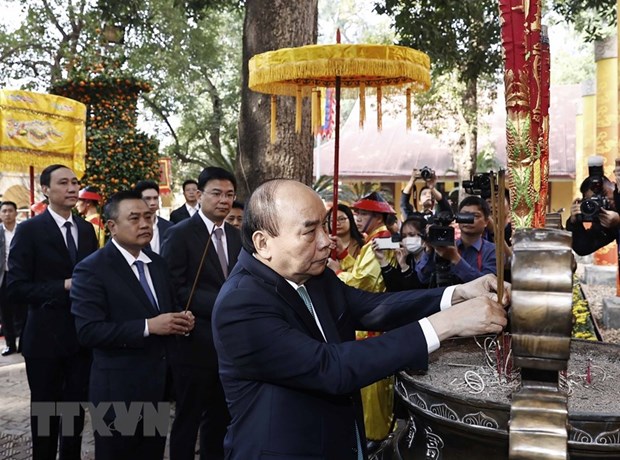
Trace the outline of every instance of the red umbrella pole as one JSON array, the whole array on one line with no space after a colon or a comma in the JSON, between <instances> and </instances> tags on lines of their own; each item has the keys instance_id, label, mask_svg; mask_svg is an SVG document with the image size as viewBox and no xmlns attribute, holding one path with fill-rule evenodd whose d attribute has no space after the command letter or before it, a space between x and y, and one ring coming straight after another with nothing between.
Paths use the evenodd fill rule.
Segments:
<instances>
[{"instance_id":1,"label":"red umbrella pole","mask_svg":"<svg viewBox=\"0 0 620 460\"><path fill-rule=\"evenodd\" d=\"M334 155L333 193L332 216L332 235L336 236L337 218L338 193L339 175L339 156L340 134L340 109L341 77L336 77L335 84L335 132ZM335 258L335 254L332 254L333 258Z\"/></svg>"}]
</instances>

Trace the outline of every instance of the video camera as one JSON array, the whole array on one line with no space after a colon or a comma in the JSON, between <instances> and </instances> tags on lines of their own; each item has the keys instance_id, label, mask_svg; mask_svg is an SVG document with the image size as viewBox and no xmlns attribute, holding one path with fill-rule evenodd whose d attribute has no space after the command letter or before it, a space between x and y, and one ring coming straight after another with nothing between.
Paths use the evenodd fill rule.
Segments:
<instances>
[{"instance_id":1,"label":"video camera","mask_svg":"<svg viewBox=\"0 0 620 460\"><path fill-rule=\"evenodd\" d=\"M491 187L491 173L478 173L473 176L472 180L466 181L462 181L462 185L466 193L473 195L477 195L486 200L491 197L492 192Z\"/></svg>"},{"instance_id":2,"label":"video camera","mask_svg":"<svg viewBox=\"0 0 620 460\"><path fill-rule=\"evenodd\" d=\"M613 210L611 203L605 196L604 185L603 158L599 156L593 156L588 159L588 167L589 175L587 179L589 182L589 189L593 194L591 197L583 199L580 205L581 214L575 216L577 222L593 222L598 221L601 209L609 210Z\"/></svg>"},{"instance_id":3,"label":"video camera","mask_svg":"<svg viewBox=\"0 0 620 460\"><path fill-rule=\"evenodd\" d=\"M426 241L432 246L447 247L455 245L455 235L454 228L449 225L453 222L460 223L474 223L474 215L470 213L458 213L454 214L448 211L443 211L432 217L429 221L430 226L427 226Z\"/></svg>"}]
</instances>

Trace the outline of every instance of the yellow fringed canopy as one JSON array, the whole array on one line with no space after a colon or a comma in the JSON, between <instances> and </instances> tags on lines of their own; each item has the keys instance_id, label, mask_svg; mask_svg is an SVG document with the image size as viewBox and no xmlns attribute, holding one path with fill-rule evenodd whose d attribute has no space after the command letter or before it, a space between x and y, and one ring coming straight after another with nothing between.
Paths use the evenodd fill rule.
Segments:
<instances>
[{"instance_id":1,"label":"yellow fringed canopy","mask_svg":"<svg viewBox=\"0 0 620 460\"><path fill-rule=\"evenodd\" d=\"M411 85L415 90L424 91L430 89L430 58L424 53L407 47L392 45L373 45L334 44L330 45L311 45L295 48L286 48L259 54L249 60L249 88L260 93L295 96L297 92L297 88L301 86L304 96L308 96L313 87L334 87L336 77L341 77L342 88L358 87L362 84L368 87L395 86Z\"/></svg>"},{"instance_id":2,"label":"yellow fringed canopy","mask_svg":"<svg viewBox=\"0 0 620 460\"><path fill-rule=\"evenodd\" d=\"M430 58L424 53L407 47L392 45L375 45L334 44L330 45L311 45L294 48L286 48L263 53L252 57L249 62L249 88L257 92L273 95L297 96L296 131L301 132L301 107L300 98L312 96L313 89L321 87L335 87L338 76L341 88L360 88L360 100L365 102L365 88L376 88L378 97L377 101L380 108L382 87L406 87L408 99L413 91L427 91L430 87ZM362 125L365 117L365 104L360 104L360 121ZM312 124L313 132L317 131L320 121L313 116ZM378 110L377 127L381 128L381 114ZM272 123L272 142L275 138L275 127ZM317 98L311 97L313 105L317 104ZM408 112L408 126L410 126L410 113Z\"/></svg>"},{"instance_id":3,"label":"yellow fringed canopy","mask_svg":"<svg viewBox=\"0 0 620 460\"><path fill-rule=\"evenodd\" d=\"M4 171L28 171L29 165L41 169L53 163L63 164L73 169L77 176L81 177L85 170L86 139L85 134L86 106L80 102L60 96L16 90L0 90L0 169Z\"/></svg>"}]
</instances>

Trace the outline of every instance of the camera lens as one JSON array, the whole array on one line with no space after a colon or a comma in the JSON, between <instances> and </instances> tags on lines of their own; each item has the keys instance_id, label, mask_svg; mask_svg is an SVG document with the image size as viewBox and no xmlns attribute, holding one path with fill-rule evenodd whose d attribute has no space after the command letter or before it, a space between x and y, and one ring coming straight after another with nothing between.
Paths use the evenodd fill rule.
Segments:
<instances>
[{"instance_id":1,"label":"camera lens","mask_svg":"<svg viewBox=\"0 0 620 460\"><path fill-rule=\"evenodd\" d=\"M582 214L589 216L596 214L600 207L599 203L591 199L585 199L587 200L583 200L580 206L580 210Z\"/></svg>"}]
</instances>

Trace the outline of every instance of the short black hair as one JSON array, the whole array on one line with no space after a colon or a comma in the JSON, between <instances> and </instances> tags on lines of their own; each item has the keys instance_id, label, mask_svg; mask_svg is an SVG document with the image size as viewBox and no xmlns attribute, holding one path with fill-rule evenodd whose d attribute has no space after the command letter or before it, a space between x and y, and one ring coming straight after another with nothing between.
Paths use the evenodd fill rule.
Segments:
<instances>
[{"instance_id":1,"label":"short black hair","mask_svg":"<svg viewBox=\"0 0 620 460\"><path fill-rule=\"evenodd\" d=\"M490 214L490 209L489 205L487 201L478 196L472 195L463 199L460 203L458 208L460 212L463 207L468 206L478 206L483 213L485 218L489 218Z\"/></svg>"},{"instance_id":2,"label":"short black hair","mask_svg":"<svg viewBox=\"0 0 620 460\"><path fill-rule=\"evenodd\" d=\"M40 179L40 185L49 187L51 183L51 174L55 171L62 168L71 169L65 165L59 164L54 164L49 166L48 166L41 172Z\"/></svg>"},{"instance_id":3,"label":"short black hair","mask_svg":"<svg viewBox=\"0 0 620 460\"><path fill-rule=\"evenodd\" d=\"M138 192L140 194L140 198L143 191L150 189L154 189L159 195L159 186L155 181L151 180L140 180L142 181L138 181L134 188L134 191Z\"/></svg>"},{"instance_id":4,"label":"short black hair","mask_svg":"<svg viewBox=\"0 0 620 460\"><path fill-rule=\"evenodd\" d=\"M580 191L583 195L590 190L591 190L593 181L592 182L592 178L588 176L583 181L580 186ZM604 187L609 189L613 189L614 185L606 176L602 176L603 185Z\"/></svg>"},{"instance_id":5,"label":"short black hair","mask_svg":"<svg viewBox=\"0 0 620 460\"><path fill-rule=\"evenodd\" d=\"M11 201L3 201L1 202L0 203L0 208L1 208L6 205L14 207L15 211L17 211L17 206L15 202Z\"/></svg>"},{"instance_id":6,"label":"short black hair","mask_svg":"<svg viewBox=\"0 0 620 460\"><path fill-rule=\"evenodd\" d=\"M239 209L244 210L244 206L243 202L235 200L234 199L232 206L233 209Z\"/></svg>"},{"instance_id":7,"label":"short black hair","mask_svg":"<svg viewBox=\"0 0 620 460\"><path fill-rule=\"evenodd\" d=\"M204 192L204 188L207 183L212 180L225 180L229 181L233 184L233 188L236 190L237 186L235 176L231 172L219 167L211 166L203 169L199 176L198 181L198 189Z\"/></svg>"},{"instance_id":8,"label":"short black hair","mask_svg":"<svg viewBox=\"0 0 620 460\"><path fill-rule=\"evenodd\" d=\"M106 220L114 220L118 219L119 215L119 206L122 201L131 200L142 200L141 193L136 190L125 190L117 192L110 197L105 205L104 210L104 215Z\"/></svg>"},{"instance_id":9,"label":"short black hair","mask_svg":"<svg viewBox=\"0 0 620 460\"><path fill-rule=\"evenodd\" d=\"M184 181L182 185L182 190L185 191L186 186L192 184L198 186L198 182L194 179L188 179Z\"/></svg>"}]
</instances>

